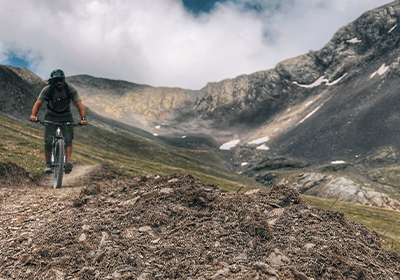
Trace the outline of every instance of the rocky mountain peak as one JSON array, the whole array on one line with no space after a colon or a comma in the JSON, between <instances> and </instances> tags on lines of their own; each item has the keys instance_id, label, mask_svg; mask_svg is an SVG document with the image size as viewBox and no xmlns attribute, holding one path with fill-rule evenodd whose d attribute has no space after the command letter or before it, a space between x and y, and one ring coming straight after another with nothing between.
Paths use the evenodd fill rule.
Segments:
<instances>
[{"instance_id":1,"label":"rocky mountain peak","mask_svg":"<svg viewBox=\"0 0 400 280\"><path fill-rule=\"evenodd\" d=\"M267 121L270 117L290 104L308 96L311 92L305 92L301 88L293 86L293 82L302 85L310 85L320 79L328 84L338 80L347 73L350 78L353 73L357 74L366 62L377 58L394 49L399 43L400 25L397 29L397 24L400 17L400 11L399 0L365 13L353 22L341 28L322 49L282 61L273 69L222 81L218 83L208 84L202 91L194 107L204 116L220 120L221 116L226 122L232 123L236 121L252 123L259 117L258 121Z\"/></svg>"}]
</instances>

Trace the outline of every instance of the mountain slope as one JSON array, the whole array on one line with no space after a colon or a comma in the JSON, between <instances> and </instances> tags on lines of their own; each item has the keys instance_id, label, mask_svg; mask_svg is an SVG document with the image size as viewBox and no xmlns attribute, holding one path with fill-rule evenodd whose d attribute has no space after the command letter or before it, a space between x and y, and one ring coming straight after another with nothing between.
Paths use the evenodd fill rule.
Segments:
<instances>
[{"instance_id":1,"label":"mountain slope","mask_svg":"<svg viewBox=\"0 0 400 280\"><path fill-rule=\"evenodd\" d=\"M44 87L46 83L33 73L26 69L22 68L3 65L0 65L0 112L4 112L16 116L22 117L30 113L40 91Z\"/></svg>"},{"instance_id":2,"label":"mountain slope","mask_svg":"<svg viewBox=\"0 0 400 280\"><path fill-rule=\"evenodd\" d=\"M145 85L140 85L123 81L118 81L93 77L85 75L67 77L67 81L73 84L78 90L85 104L99 114L119 120L119 121L149 130L153 127L172 118L173 114L176 109L187 106L191 107L196 94L192 91L176 88L157 87L157 88Z\"/></svg>"}]
</instances>

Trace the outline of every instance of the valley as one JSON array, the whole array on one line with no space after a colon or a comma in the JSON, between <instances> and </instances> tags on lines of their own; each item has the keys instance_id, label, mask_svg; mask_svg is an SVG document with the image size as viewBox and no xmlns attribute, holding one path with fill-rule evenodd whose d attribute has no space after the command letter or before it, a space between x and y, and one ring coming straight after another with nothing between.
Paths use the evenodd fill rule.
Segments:
<instances>
[{"instance_id":1,"label":"valley","mask_svg":"<svg viewBox=\"0 0 400 280\"><path fill-rule=\"evenodd\" d=\"M364 14L339 30L322 49L282 61L274 68L206 84L199 90L153 86L86 75L67 76L66 81L78 89L89 120L89 126L76 128L73 154L74 172L65 177L63 189L52 189L49 176L44 174L43 127L29 121L31 110L40 91L47 83L28 69L0 64L0 195L3 226L0 230L0 279L200 279L400 279L400 119L399 115L400 59L400 1L395 1ZM74 119L80 119L77 110L73 107ZM45 113L44 106L37 116L42 119Z\"/></svg>"}]
</instances>

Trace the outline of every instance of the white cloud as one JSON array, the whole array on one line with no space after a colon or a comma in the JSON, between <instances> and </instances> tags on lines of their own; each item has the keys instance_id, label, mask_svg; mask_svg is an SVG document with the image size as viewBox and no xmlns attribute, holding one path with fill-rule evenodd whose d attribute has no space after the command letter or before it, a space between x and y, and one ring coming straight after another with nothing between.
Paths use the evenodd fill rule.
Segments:
<instances>
[{"instance_id":1,"label":"white cloud","mask_svg":"<svg viewBox=\"0 0 400 280\"><path fill-rule=\"evenodd\" d=\"M134 0L65 0L61 1L39 0L0 0L0 60L4 61L4 54L11 50L28 58L40 76L46 78L53 69L62 68L67 75L82 74L125 80L157 86L174 86L193 89L199 89L207 83L271 68L284 59L306 53L311 49L318 49L325 45L339 28L355 19L367 10L390 2L385 0L334 0L330 1L316 0L277 0L273 1L251 0L238 0L217 5L210 13L203 13L196 17L186 11L181 0L154 0L150 1ZM258 11L247 9L248 5L259 6Z\"/></svg>"}]
</instances>

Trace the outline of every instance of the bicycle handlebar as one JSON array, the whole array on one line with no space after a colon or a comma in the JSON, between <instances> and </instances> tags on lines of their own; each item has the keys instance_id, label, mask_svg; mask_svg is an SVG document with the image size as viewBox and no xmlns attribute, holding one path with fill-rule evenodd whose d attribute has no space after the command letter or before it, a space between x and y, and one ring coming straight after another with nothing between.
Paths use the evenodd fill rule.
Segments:
<instances>
[{"instance_id":1,"label":"bicycle handlebar","mask_svg":"<svg viewBox=\"0 0 400 280\"><path fill-rule=\"evenodd\" d=\"M43 125L52 124L50 125L65 126L69 125L76 126L80 126L81 124L81 122L77 123L73 122L64 122L62 123L58 122L54 122L46 120L39 120L39 119L36 121Z\"/></svg>"}]
</instances>

